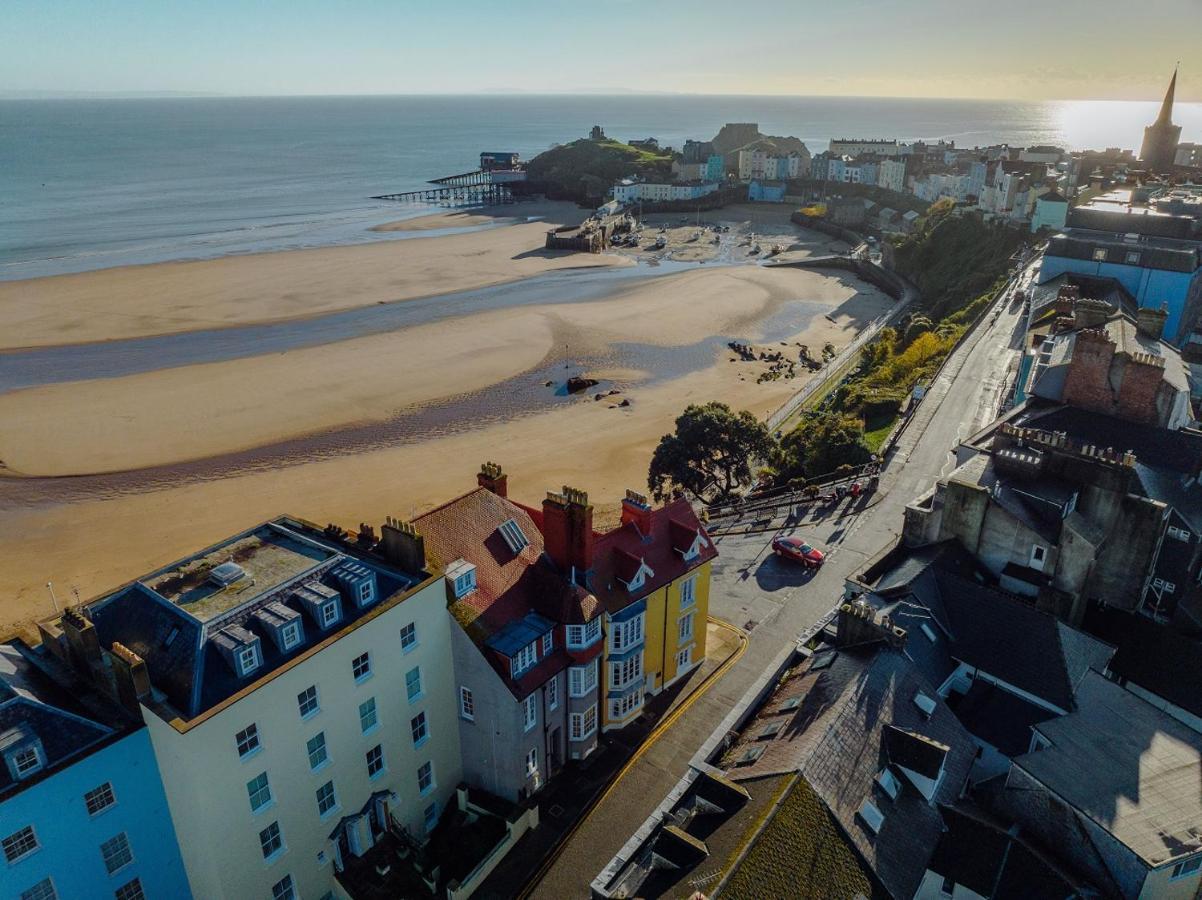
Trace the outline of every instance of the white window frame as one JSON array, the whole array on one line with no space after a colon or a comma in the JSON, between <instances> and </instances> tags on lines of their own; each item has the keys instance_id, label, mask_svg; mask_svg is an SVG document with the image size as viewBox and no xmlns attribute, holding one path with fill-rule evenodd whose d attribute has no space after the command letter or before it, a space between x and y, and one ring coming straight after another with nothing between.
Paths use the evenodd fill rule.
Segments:
<instances>
[{"instance_id":1,"label":"white window frame","mask_svg":"<svg viewBox=\"0 0 1202 900\"><path fill-rule=\"evenodd\" d=\"M597 705L593 704L582 712L569 714L569 739L573 741L580 741L587 740L595 733L597 726Z\"/></svg>"},{"instance_id":2,"label":"white window frame","mask_svg":"<svg viewBox=\"0 0 1202 900\"><path fill-rule=\"evenodd\" d=\"M1188 530L1173 526L1169 526L1168 531L1168 535L1173 538L1187 543L1192 537L1192 533Z\"/></svg>"},{"instance_id":3,"label":"white window frame","mask_svg":"<svg viewBox=\"0 0 1202 900\"><path fill-rule=\"evenodd\" d=\"M1202 854L1197 854L1177 862L1170 871L1169 881L1173 881L1188 877L1197 873L1202 867Z\"/></svg>"},{"instance_id":4,"label":"white window frame","mask_svg":"<svg viewBox=\"0 0 1202 900\"><path fill-rule=\"evenodd\" d=\"M332 599L321 607L322 624L323 628L328 628L337 622L339 618L338 600Z\"/></svg>"},{"instance_id":5,"label":"white window frame","mask_svg":"<svg viewBox=\"0 0 1202 900\"><path fill-rule=\"evenodd\" d=\"M696 585L697 577L694 573L681 582L680 589L680 607L682 610L688 608L693 607L696 601Z\"/></svg>"},{"instance_id":6,"label":"white window frame","mask_svg":"<svg viewBox=\"0 0 1202 900\"><path fill-rule=\"evenodd\" d=\"M338 801L336 789L332 780L329 780L315 791L315 797L319 814L320 820L326 820L340 809L340 805ZM330 805L323 811L322 806L326 799L330 800Z\"/></svg>"},{"instance_id":7,"label":"white window frame","mask_svg":"<svg viewBox=\"0 0 1202 900\"><path fill-rule=\"evenodd\" d=\"M361 732L364 736L373 732L379 727L379 714L378 705L374 696L369 698L359 705L358 709ZM371 718L370 724L365 724L365 718ZM364 707L368 707L369 714L365 715Z\"/></svg>"},{"instance_id":8,"label":"white window frame","mask_svg":"<svg viewBox=\"0 0 1202 900\"><path fill-rule=\"evenodd\" d=\"M610 718L614 720L626 719L643 706L643 692L640 688L623 697L610 699Z\"/></svg>"},{"instance_id":9,"label":"white window frame","mask_svg":"<svg viewBox=\"0 0 1202 900\"><path fill-rule=\"evenodd\" d=\"M517 654L510 658L510 663L511 677L515 679L535 665L537 661L537 641L533 641L520 649Z\"/></svg>"},{"instance_id":10,"label":"white window frame","mask_svg":"<svg viewBox=\"0 0 1202 900\"><path fill-rule=\"evenodd\" d=\"M532 693L523 701L522 712L523 733L528 732L535 727L537 720L537 709L536 694Z\"/></svg>"},{"instance_id":11,"label":"white window frame","mask_svg":"<svg viewBox=\"0 0 1202 900\"><path fill-rule=\"evenodd\" d=\"M286 849L281 828L277 819L259 831L260 849L265 862L272 862L284 853Z\"/></svg>"},{"instance_id":12,"label":"white window frame","mask_svg":"<svg viewBox=\"0 0 1202 900\"><path fill-rule=\"evenodd\" d=\"M678 619L678 643L689 642L694 641L694 613L688 613Z\"/></svg>"},{"instance_id":13,"label":"white window frame","mask_svg":"<svg viewBox=\"0 0 1202 900\"><path fill-rule=\"evenodd\" d=\"M418 712L416 716L412 717L410 721L411 735L415 749L421 747L429 740L430 732L428 718L424 710ZM420 729L420 737L418 733Z\"/></svg>"},{"instance_id":14,"label":"white window frame","mask_svg":"<svg viewBox=\"0 0 1202 900\"><path fill-rule=\"evenodd\" d=\"M40 746L36 743L18 750L11 757L12 766L15 777L20 780L44 768L45 760Z\"/></svg>"},{"instance_id":15,"label":"white window frame","mask_svg":"<svg viewBox=\"0 0 1202 900\"><path fill-rule=\"evenodd\" d=\"M302 720L306 720L314 716L320 712L320 697L318 689L316 685L311 685L297 695L298 708Z\"/></svg>"},{"instance_id":16,"label":"white window frame","mask_svg":"<svg viewBox=\"0 0 1202 900\"><path fill-rule=\"evenodd\" d=\"M544 657L550 654L554 649L554 631L552 630L543 635L541 643L541 648L542 656Z\"/></svg>"},{"instance_id":17,"label":"white window frame","mask_svg":"<svg viewBox=\"0 0 1202 900\"><path fill-rule=\"evenodd\" d=\"M609 667L609 688L614 689L620 689L642 679L643 675L643 664L642 653L636 653L622 660L611 660Z\"/></svg>"},{"instance_id":18,"label":"white window frame","mask_svg":"<svg viewBox=\"0 0 1202 900\"><path fill-rule=\"evenodd\" d=\"M133 864L135 858L126 832L122 831L100 844L100 851L107 873L111 876Z\"/></svg>"},{"instance_id":19,"label":"white window frame","mask_svg":"<svg viewBox=\"0 0 1202 900\"><path fill-rule=\"evenodd\" d=\"M248 675L257 669L260 664L258 649L257 644L250 644L239 649L238 656L239 671L242 676ZM247 656L249 653L249 661Z\"/></svg>"},{"instance_id":20,"label":"white window frame","mask_svg":"<svg viewBox=\"0 0 1202 900\"><path fill-rule=\"evenodd\" d=\"M272 886L272 900L297 900L297 895L291 874L286 874L283 878Z\"/></svg>"},{"instance_id":21,"label":"white window frame","mask_svg":"<svg viewBox=\"0 0 1202 900\"><path fill-rule=\"evenodd\" d=\"M691 644L677 652L676 658L676 670L679 674L692 666L692 659L693 645Z\"/></svg>"},{"instance_id":22,"label":"white window frame","mask_svg":"<svg viewBox=\"0 0 1202 900\"><path fill-rule=\"evenodd\" d=\"M459 688L459 710L461 718L468 721L474 721L474 695L471 689L462 685Z\"/></svg>"},{"instance_id":23,"label":"white window frame","mask_svg":"<svg viewBox=\"0 0 1202 900\"><path fill-rule=\"evenodd\" d=\"M419 792L419 796L425 797L435 790L436 786L436 782L434 769L432 761L426 761L417 769L417 776ZM429 779L424 788L422 782L424 777ZM422 775L425 770L426 776Z\"/></svg>"},{"instance_id":24,"label":"white window frame","mask_svg":"<svg viewBox=\"0 0 1202 900\"><path fill-rule=\"evenodd\" d=\"M402 652L407 653L415 649L419 644L416 628L416 623L411 622L400 628L400 637Z\"/></svg>"},{"instance_id":25,"label":"white window frame","mask_svg":"<svg viewBox=\"0 0 1202 900\"><path fill-rule=\"evenodd\" d=\"M307 758L311 771L319 771L328 765L330 761L327 742L323 731L311 737L306 743Z\"/></svg>"},{"instance_id":26,"label":"white window frame","mask_svg":"<svg viewBox=\"0 0 1202 900\"><path fill-rule=\"evenodd\" d=\"M11 865L27 857L38 850L41 846L34 829L32 825L26 825L8 835L0 841L6 861Z\"/></svg>"},{"instance_id":27,"label":"white window frame","mask_svg":"<svg viewBox=\"0 0 1202 900\"><path fill-rule=\"evenodd\" d=\"M1041 545L1035 544L1032 547L1029 560L1029 567L1037 571L1043 571L1047 561L1047 548Z\"/></svg>"},{"instance_id":28,"label":"white window frame","mask_svg":"<svg viewBox=\"0 0 1202 900\"><path fill-rule=\"evenodd\" d=\"M1154 589L1161 593L1170 594L1175 593L1176 585L1174 583L1161 578L1154 578L1152 585Z\"/></svg>"},{"instance_id":29,"label":"white window frame","mask_svg":"<svg viewBox=\"0 0 1202 900\"><path fill-rule=\"evenodd\" d=\"M274 801L269 778L266 772L262 772L247 782L248 798L252 813L259 813L270 807ZM252 790L251 785L260 779L264 780L261 788ZM256 805L255 800L256 794L263 796L262 802Z\"/></svg>"},{"instance_id":30,"label":"white window frame","mask_svg":"<svg viewBox=\"0 0 1202 900\"><path fill-rule=\"evenodd\" d=\"M354 657L352 661L352 673L355 683L361 683L372 676L372 667L370 651L367 651Z\"/></svg>"},{"instance_id":31,"label":"white window frame","mask_svg":"<svg viewBox=\"0 0 1202 900\"><path fill-rule=\"evenodd\" d=\"M420 701L424 695L423 685L420 666L416 666L406 672L405 677L406 696L410 704ZM416 674L416 693L411 690L410 676Z\"/></svg>"},{"instance_id":32,"label":"white window frame","mask_svg":"<svg viewBox=\"0 0 1202 900\"><path fill-rule=\"evenodd\" d=\"M583 624L566 626L566 641L568 649L584 649L593 645L600 639L602 630L601 615Z\"/></svg>"},{"instance_id":33,"label":"white window frame","mask_svg":"<svg viewBox=\"0 0 1202 900\"><path fill-rule=\"evenodd\" d=\"M423 811L423 824L427 834L433 831L437 825L440 818L440 814L439 805L437 801L428 805Z\"/></svg>"},{"instance_id":34,"label":"white window frame","mask_svg":"<svg viewBox=\"0 0 1202 900\"><path fill-rule=\"evenodd\" d=\"M19 900L58 900L58 894L51 877L49 875L20 893ZM122 900L118 891L117 900Z\"/></svg>"},{"instance_id":35,"label":"white window frame","mask_svg":"<svg viewBox=\"0 0 1202 900\"><path fill-rule=\"evenodd\" d=\"M387 772L382 745L378 744L367 751L365 758L369 780L375 780ZM378 766L373 773L373 764Z\"/></svg>"},{"instance_id":36,"label":"white window frame","mask_svg":"<svg viewBox=\"0 0 1202 900\"><path fill-rule=\"evenodd\" d=\"M90 817L94 817L106 811L116 805L115 793L111 783L107 781L84 794L85 808Z\"/></svg>"},{"instance_id":37,"label":"white window frame","mask_svg":"<svg viewBox=\"0 0 1202 900\"><path fill-rule=\"evenodd\" d=\"M547 682L547 701L549 710L553 710L557 709L559 703L558 688L558 676L554 676Z\"/></svg>"},{"instance_id":38,"label":"white window frame","mask_svg":"<svg viewBox=\"0 0 1202 900\"><path fill-rule=\"evenodd\" d=\"M291 621L284 624L280 630L281 641L284 650L287 651L298 645L302 640L300 621Z\"/></svg>"},{"instance_id":39,"label":"white window frame","mask_svg":"<svg viewBox=\"0 0 1202 900\"><path fill-rule=\"evenodd\" d=\"M498 530L509 548L515 555L519 553L529 545L529 541L515 519L511 518L501 523Z\"/></svg>"},{"instance_id":40,"label":"white window frame","mask_svg":"<svg viewBox=\"0 0 1202 900\"><path fill-rule=\"evenodd\" d=\"M454 591L456 599L460 599L475 590L477 586L476 577L476 569L472 567L455 578L454 583Z\"/></svg>"},{"instance_id":41,"label":"white window frame","mask_svg":"<svg viewBox=\"0 0 1202 900\"><path fill-rule=\"evenodd\" d=\"M538 765L538 756L537 747L533 747L528 752L526 756L526 777L528 778L537 776L539 772Z\"/></svg>"},{"instance_id":42,"label":"white window frame","mask_svg":"<svg viewBox=\"0 0 1202 900\"><path fill-rule=\"evenodd\" d=\"M115 900L146 900L146 896L140 878L136 877L117 888L115 892Z\"/></svg>"},{"instance_id":43,"label":"white window frame","mask_svg":"<svg viewBox=\"0 0 1202 900\"><path fill-rule=\"evenodd\" d=\"M584 697L596 689L597 680L598 659L594 659L582 666L574 666L569 668L569 696L573 698Z\"/></svg>"},{"instance_id":44,"label":"white window frame","mask_svg":"<svg viewBox=\"0 0 1202 900\"><path fill-rule=\"evenodd\" d=\"M644 637L644 626L645 612L640 612L639 614L623 622L610 624L609 641L610 652L621 652L643 641Z\"/></svg>"}]
</instances>

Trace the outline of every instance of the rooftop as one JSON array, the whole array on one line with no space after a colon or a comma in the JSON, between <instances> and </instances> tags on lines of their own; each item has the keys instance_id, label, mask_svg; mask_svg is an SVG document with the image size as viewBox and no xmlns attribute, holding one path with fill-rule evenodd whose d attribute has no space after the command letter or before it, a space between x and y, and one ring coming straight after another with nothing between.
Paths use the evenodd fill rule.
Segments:
<instances>
[{"instance_id":1,"label":"rooftop","mask_svg":"<svg viewBox=\"0 0 1202 900\"><path fill-rule=\"evenodd\" d=\"M1051 745L1013 760L1015 764L1136 853L1148 866L1157 867L1202 850L1202 736L1097 673L1089 673L1078 690L1078 711L1037 725L1036 729Z\"/></svg>"}]
</instances>

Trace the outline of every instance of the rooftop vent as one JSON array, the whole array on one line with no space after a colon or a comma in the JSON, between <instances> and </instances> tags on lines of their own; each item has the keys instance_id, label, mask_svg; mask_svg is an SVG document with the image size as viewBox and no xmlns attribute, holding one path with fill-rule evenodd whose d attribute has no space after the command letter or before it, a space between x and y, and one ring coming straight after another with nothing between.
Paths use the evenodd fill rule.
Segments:
<instances>
[{"instance_id":1,"label":"rooftop vent","mask_svg":"<svg viewBox=\"0 0 1202 900\"><path fill-rule=\"evenodd\" d=\"M757 740L768 739L774 738L780 733L783 728L784 723L780 721L769 723L757 736Z\"/></svg>"},{"instance_id":2,"label":"rooftop vent","mask_svg":"<svg viewBox=\"0 0 1202 900\"><path fill-rule=\"evenodd\" d=\"M791 711L797 709L801 703L801 698L797 697L793 697L786 700L781 704L780 709L782 711Z\"/></svg>"},{"instance_id":3,"label":"rooftop vent","mask_svg":"<svg viewBox=\"0 0 1202 900\"><path fill-rule=\"evenodd\" d=\"M766 748L762 745L748 747L735 761L735 766L741 766L753 764L763 755Z\"/></svg>"},{"instance_id":4,"label":"rooftop vent","mask_svg":"<svg viewBox=\"0 0 1202 900\"><path fill-rule=\"evenodd\" d=\"M243 578L246 574L245 570L238 564L231 561L219 565L213 568L209 574L209 580L221 587L226 587Z\"/></svg>"},{"instance_id":5,"label":"rooftop vent","mask_svg":"<svg viewBox=\"0 0 1202 900\"><path fill-rule=\"evenodd\" d=\"M920 691L915 694L913 701L914 703L927 719L934 713L936 705L934 699Z\"/></svg>"}]
</instances>

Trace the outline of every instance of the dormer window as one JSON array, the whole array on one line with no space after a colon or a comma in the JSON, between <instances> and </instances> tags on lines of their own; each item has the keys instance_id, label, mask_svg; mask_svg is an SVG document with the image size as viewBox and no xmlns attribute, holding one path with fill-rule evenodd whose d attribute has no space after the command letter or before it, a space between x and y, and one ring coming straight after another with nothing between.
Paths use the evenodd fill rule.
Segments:
<instances>
[{"instance_id":1,"label":"dormer window","mask_svg":"<svg viewBox=\"0 0 1202 900\"><path fill-rule=\"evenodd\" d=\"M327 628L337 622L339 617L339 606L338 601L333 600L324 604L321 608L321 618L323 628Z\"/></svg>"},{"instance_id":2,"label":"dormer window","mask_svg":"<svg viewBox=\"0 0 1202 900\"><path fill-rule=\"evenodd\" d=\"M302 606L320 629L327 630L341 619L341 598L338 591L320 582L311 582L295 589L293 596Z\"/></svg>"},{"instance_id":3,"label":"dormer window","mask_svg":"<svg viewBox=\"0 0 1202 900\"><path fill-rule=\"evenodd\" d=\"M522 648L515 656L511 657L511 676L516 678L534 665L537 660L537 655L536 642L532 642Z\"/></svg>"},{"instance_id":4,"label":"dormer window","mask_svg":"<svg viewBox=\"0 0 1202 900\"><path fill-rule=\"evenodd\" d=\"M43 746L39 737L23 722L0 735L0 749L10 776L14 782L27 778L43 768L47 762Z\"/></svg>"},{"instance_id":5,"label":"dormer window","mask_svg":"<svg viewBox=\"0 0 1202 900\"><path fill-rule=\"evenodd\" d=\"M516 555L529 545L529 541L516 521L511 518L502 523L497 529L511 551Z\"/></svg>"},{"instance_id":6,"label":"dormer window","mask_svg":"<svg viewBox=\"0 0 1202 900\"><path fill-rule=\"evenodd\" d=\"M281 629L281 637L284 650L290 650L301 642L301 627L299 621L295 621L287 624Z\"/></svg>"},{"instance_id":7,"label":"dormer window","mask_svg":"<svg viewBox=\"0 0 1202 900\"><path fill-rule=\"evenodd\" d=\"M240 650L238 655L240 674L247 675L254 671L259 665L258 649L257 645L253 645Z\"/></svg>"},{"instance_id":8,"label":"dormer window","mask_svg":"<svg viewBox=\"0 0 1202 900\"><path fill-rule=\"evenodd\" d=\"M13 766L17 779L23 778L43 767L44 763L39 747L35 745L21 750L13 755Z\"/></svg>"},{"instance_id":9,"label":"dormer window","mask_svg":"<svg viewBox=\"0 0 1202 900\"><path fill-rule=\"evenodd\" d=\"M211 639L225 660L239 677L246 677L258 669L263 661L257 636L240 625L230 625L215 634Z\"/></svg>"},{"instance_id":10,"label":"dormer window","mask_svg":"<svg viewBox=\"0 0 1202 900\"><path fill-rule=\"evenodd\" d=\"M337 583L343 597L362 610L376 600L376 573L367 566L355 560L345 559L331 570L331 577Z\"/></svg>"},{"instance_id":11,"label":"dormer window","mask_svg":"<svg viewBox=\"0 0 1202 900\"><path fill-rule=\"evenodd\" d=\"M476 576L476 566L460 558L447 568L445 576L450 586L455 599L462 599L477 588Z\"/></svg>"}]
</instances>

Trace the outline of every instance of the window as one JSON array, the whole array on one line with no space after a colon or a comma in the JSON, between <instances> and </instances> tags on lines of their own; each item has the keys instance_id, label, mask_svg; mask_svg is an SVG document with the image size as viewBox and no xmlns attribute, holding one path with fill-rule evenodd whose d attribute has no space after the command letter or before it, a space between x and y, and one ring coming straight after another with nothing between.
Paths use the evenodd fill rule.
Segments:
<instances>
[{"instance_id":1,"label":"window","mask_svg":"<svg viewBox=\"0 0 1202 900\"><path fill-rule=\"evenodd\" d=\"M1191 532L1187 530L1172 526L1168 527L1168 535L1173 538L1187 543L1191 538Z\"/></svg>"},{"instance_id":2,"label":"window","mask_svg":"<svg viewBox=\"0 0 1202 900\"><path fill-rule=\"evenodd\" d=\"M401 628L400 635L402 651L407 652L416 647L418 642L416 632L416 627L414 623L410 623Z\"/></svg>"},{"instance_id":3,"label":"window","mask_svg":"<svg viewBox=\"0 0 1202 900\"><path fill-rule=\"evenodd\" d=\"M425 743L429 736L426 715L423 710L415 717L411 719L411 732L412 738L415 748L420 746Z\"/></svg>"},{"instance_id":4,"label":"window","mask_svg":"<svg viewBox=\"0 0 1202 900\"><path fill-rule=\"evenodd\" d=\"M531 748L526 757L526 774L528 778L538 774L538 767L537 748Z\"/></svg>"},{"instance_id":5,"label":"window","mask_svg":"<svg viewBox=\"0 0 1202 900\"><path fill-rule=\"evenodd\" d=\"M545 656L551 653L554 648L554 632L551 631L542 636L542 655Z\"/></svg>"},{"instance_id":6,"label":"window","mask_svg":"<svg viewBox=\"0 0 1202 900\"><path fill-rule=\"evenodd\" d=\"M582 666L569 667L569 693L571 697L581 697L595 689L597 681L597 671L598 661L594 660Z\"/></svg>"},{"instance_id":7,"label":"window","mask_svg":"<svg viewBox=\"0 0 1202 900\"><path fill-rule=\"evenodd\" d=\"M267 776L265 772L248 781L247 787L250 805L253 812L257 812L266 807L271 801L272 797Z\"/></svg>"},{"instance_id":8,"label":"window","mask_svg":"<svg viewBox=\"0 0 1202 900\"><path fill-rule=\"evenodd\" d=\"M1042 571L1046 560L1047 550L1045 547L1038 545L1033 545L1030 558L1030 567L1038 571Z\"/></svg>"},{"instance_id":9,"label":"window","mask_svg":"<svg viewBox=\"0 0 1202 900\"><path fill-rule=\"evenodd\" d=\"M1153 579L1153 588L1159 592L1171 594L1175 592L1175 583L1159 578Z\"/></svg>"},{"instance_id":10,"label":"window","mask_svg":"<svg viewBox=\"0 0 1202 900\"><path fill-rule=\"evenodd\" d=\"M420 766L417 772L417 778L419 789L419 793L423 796L427 795L435 786L432 762L428 761Z\"/></svg>"},{"instance_id":11,"label":"window","mask_svg":"<svg viewBox=\"0 0 1202 900\"><path fill-rule=\"evenodd\" d=\"M284 625L280 632L283 648L286 651L291 649L301 642L301 627L299 621L292 621Z\"/></svg>"},{"instance_id":12,"label":"window","mask_svg":"<svg viewBox=\"0 0 1202 900\"><path fill-rule=\"evenodd\" d=\"M610 711L612 719L621 719L640 707L642 703L642 690L636 690L627 696L611 700Z\"/></svg>"},{"instance_id":13,"label":"window","mask_svg":"<svg viewBox=\"0 0 1202 900\"><path fill-rule=\"evenodd\" d=\"M523 731L526 732L530 730L535 726L537 717L536 695L530 694L523 703Z\"/></svg>"},{"instance_id":14,"label":"window","mask_svg":"<svg viewBox=\"0 0 1202 900\"><path fill-rule=\"evenodd\" d=\"M41 768L43 764L42 758L37 745L33 745L19 750L12 757L12 764L17 779L23 778Z\"/></svg>"},{"instance_id":15,"label":"window","mask_svg":"<svg viewBox=\"0 0 1202 900\"><path fill-rule=\"evenodd\" d=\"M465 720L474 721L474 701L473 692L468 688L464 686L460 686L459 691L459 698L460 714Z\"/></svg>"},{"instance_id":16,"label":"window","mask_svg":"<svg viewBox=\"0 0 1202 900\"><path fill-rule=\"evenodd\" d=\"M439 811L437 801L426 807L423 812L424 826L427 833L432 832L437 825L439 818Z\"/></svg>"},{"instance_id":17,"label":"window","mask_svg":"<svg viewBox=\"0 0 1202 900\"><path fill-rule=\"evenodd\" d=\"M337 801L333 782L329 781L315 791L319 815L324 818L334 811L337 807Z\"/></svg>"},{"instance_id":18,"label":"window","mask_svg":"<svg viewBox=\"0 0 1202 900\"><path fill-rule=\"evenodd\" d=\"M364 581L358 585L359 605L364 606L371 602L373 598L373 583L370 581Z\"/></svg>"},{"instance_id":19,"label":"window","mask_svg":"<svg viewBox=\"0 0 1202 900\"><path fill-rule=\"evenodd\" d=\"M626 649L642 641L643 637L643 626L644 614L640 613L628 621L620 623L612 623L610 633L610 649L615 652Z\"/></svg>"},{"instance_id":20,"label":"window","mask_svg":"<svg viewBox=\"0 0 1202 900\"><path fill-rule=\"evenodd\" d=\"M955 882L953 878L949 876L944 876L942 879L940 889L941 894L945 896L954 896Z\"/></svg>"},{"instance_id":21,"label":"window","mask_svg":"<svg viewBox=\"0 0 1202 900\"><path fill-rule=\"evenodd\" d=\"M377 744L366 753L367 772L370 778L375 778L385 770L382 746Z\"/></svg>"},{"instance_id":22,"label":"window","mask_svg":"<svg viewBox=\"0 0 1202 900\"><path fill-rule=\"evenodd\" d=\"M569 723L569 736L571 740L578 741L586 739L594 733L596 728L596 705L594 704L581 713L571 713Z\"/></svg>"},{"instance_id":23,"label":"window","mask_svg":"<svg viewBox=\"0 0 1202 900\"><path fill-rule=\"evenodd\" d=\"M5 858L8 863L13 863L38 849L39 845L32 826L26 826L0 841L0 846L3 850Z\"/></svg>"},{"instance_id":24,"label":"window","mask_svg":"<svg viewBox=\"0 0 1202 900\"><path fill-rule=\"evenodd\" d=\"M611 662L610 681L610 688L615 689L621 688L641 678L642 674L642 653L637 653L624 660Z\"/></svg>"},{"instance_id":25,"label":"window","mask_svg":"<svg viewBox=\"0 0 1202 900\"><path fill-rule=\"evenodd\" d=\"M286 875L280 881L273 885L272 890L272 900L296 900L297 896L293 885L293 881L291 875Z\"/></svg>"},{"instance_id":26,"label":"window","mask_svg":"<svg viewBox=\"0 0 1202 900\"><path fill-rule=\"evenodd\" d=\"M107 871L110 875L115 873L133 861L132 852L126 834L121 832L102 844L100 848L101 854Z\"/></svg>"},{"instance_id":27,"label":"window","mask_svg":"<svg viewBox=\"0 0 1202 900\"><path fill-rule=\"evenodd\" d=\"M511 657L511 676L515 678L523 672L535 664L537 657L536 642L533 642L523 647L515 656Z\"/></svg>"},{"instance_id":28,"label":"window","mask_svg":"<svg viewBox=\"0 0 1202 900\"><path fill-rule=\"evenodd\" d=\"M874 779L884 792L888 795L890 799L896 799L900 790L900 783L889 768L885 768L880 771Z\"/></svg>"},{"instance_id":29,"label":"window","mask_svg":"<svg viewBox=\"0 0 1202 900\"><path fill-rule=\"evenodd\" d=\"M519 553L523 549L528 546L529 542L524 533L514 519L510 518L501 524L498 529L510 550L515 554Z\"/></svg>"},{"instance_id":30,"label":"window","mask_svg":"<svg viewBox=\"0 0 1202 900\"><path fill-rule=\"evenodd\" d=\"M283 850L282 835L277 821L272 823L258 833L264 859L272 859Z\"/></svg>"},{"instance_id":31,"label":"window","mask_svg":"<svg viewBox=\"0 0 1202 900\"><path fill-rule=\"evenodd\" d=\"M928 640L933 643L937 641L937 636L933 629L925 622L920 624L920 629Z\"/></svg>"},{"instance_id":32,"label":"window","mask_svg":"<svg viewBox=\"0 0 1202 900\"><path fill-rule=\"evenodd\" d=\"M453 585L455 597L458 599L463 597L476 589L476 571L474 566L470 566L457 575L454 580Z\"/></svg>"},{"instance_id":33,"label":"window","mask_svg":"<svg viewBox=\"0 0 1202 900\"><path fill-rule=\"evenodd\" d=\"M239 667L241 675L247 675L254 671L259 665L257 646L252 644L241 648L238 653Z\"/></svg>"},{"instance_id":34,"label":"window","mask_svg":"<svg viewBox=\"0 0 1202 900\"><path fill-rule=\"evenodd\" d=\"M680 618L678 622L678 633L679 641L683 642L692 639L694 631L693 626L693 615L689 614Z\"/></svg>"},{"instance_id":35,"label":"window","mask_svg":"<svg viewBox=\"0 0 1202 900\"><path fill-rule=\"evenodd\" d=\"M244 729L236 733L235 737L237 750L240 758L245 759L253 754L260 749L261 745L256 724L252 723Z\"/></svg>"},{"instance_id":36,"label":"window","mask_svg":"<svg viewBox=\"0 0 1202 900\"><path fill-rule=\"evenodd\" d=\"M1132 265L1139 265L1141 257L1140 251L1128 251L1125 256L1125 263Z\"/></svg>"},{"instance_id":37,"label":"window","mask_svg":"<svg viewBox=\"0 0 1202 900\"><path fill-rule=\"evenodd\" d=\"M376 705L376 701L373 696L359 705L359 717L362 734L368 734L378 725L378 719Z\"/></svg>"},{"instance_id":38,"label":"window","mask_svg":"<svg viewBox=\"0 0 1202 900\"><path fill-rule=\"evenodd\" d=\"M693 646L690 645L677 653L676 658L676 668L678 674L691 667Z\"/></svg>"},{"instance_id":39,"label":"window","mask_svg":"<svg viewBox=\"0 0 1202 900\"><path fill-rule=\"evenodd\" d=\"M682 582L680 588L680 605L681 609L690 607L695 603L696 597L695 591L696 583L696 576L694 575Z\"/></svg>"},{"instance_id":40,"label":"window","mask_svg":"<svg viewBox=\"0 0 1202 900\"><path fill-rule=\"evenodd\" d=\"M1102 262L1106 261L1107 251L1103 248L1098 248L1093 250L1092 257L1093 261L1097 261Z\"/></svg>"},{"instance_id":41,"label":"window","mask_svg":"<svg viewBox=\"0 0 1202 900\"><path fill-rule=\"evenodd\" d=\"M557 676L553 676L547 684L547 701L549 710L555 710L558 705L558 681Z\"/></svg>"},{"instance_id":42,"label":"window","mask_svg":"<svg viewBox=\"0 0 1202 900\"><path fill-rule=\"evenodd\" d=\"M329 602L322 606L321 610L322 624L323 628L327 628L336 622L339 615L338 604L335 600Z\"/></svg>"},{"instance_id":43,"label":"window","mask_svg":"<svg viewBox=\"0 0 1202 900\"><path fill-rule=\"evenodd\" d=\"M570 625L566 627L568 649L582 649L595 643L601 637L601 618L599 616L582 625Z\"/></svg>"},{"instance_id":44,"label":"window","mask_svg":"<svg viewBox=\"0 0 1202 900\"><path fill-rule=\"evenodd\" d=\"M145 900L145 895L139 878L135 878L118 888L115 893L115 900Z\"/></svg>"},{"instance_id":45,"label":"window","mask_svg":"<svg viewBox=\"0 0 1202 900\"><path fill-rule=\"evenodd\" d=\"M1182 861L1174 865L1169 879L1178 879L1196 873L1202 866L1202 855L1198 855Z\"/></svg>"},{"instance_id":46,"label":"window","mask_svg":"<svg viewBox=\"0 0 1202 900\"><path fill-rule=\"evenodd\" d=\"M879 809L869 799L865 799L858 810L858 813L862 820L873 833L879 833L880 828L884 820L884 816Z\"/></svg>"},{"instance_id":47,"label":"window","mask_svg":"<svg viewBox=\"0 0 1202 900\"><path fill-rule=\"evenodd\" d=\"M115 796L111 784L107 782L84 794L85 804L89 815L95 815L112 806L116 803Z\"/></svg>"},{"instance_id":48,"label":"window","mask_svg":"<svg viewBox=\"0 0 1202 900\"><path fill-rule=\"evenodd\" d=\"M329 759L324 732L320 732L307 741L306 747L309 763L312 770L317 770L327 763Z\"/></svg>"},{"instance_id":49,"label":"window","mask_svg":"<svg viewBox=\"0 0 1202 900\"><path fill-rule=\"evenodd\" d=\"M301 717L304 719L316 714L320 709L318 699L317 686L313 685L297 695L298 704Z\"/></svg>"},{"instance_id":50,"label":"window","mask_svg":"<svg viewBox=\"0 0 1202 900\"><path fill-rule=\"evenodd\" d=\"M352 659L352 670L353 676L356 682L360 682L370 677L371 671L370 654L366 652Z\"/></svg>"},{"instance_id":51,"label":"window","mask_svg":"<svg viewBox=\"0 0 1202 900\"><path fill-rule=\"evenodd\" d=\"M20 900L57 900L58 896L51 880L48 876L31 887L23 891L20 895Z\"/></svg>"},{"instance_id":52,"label":"window","mask_svg":"<svg viewBox=\"0 0 1202 900\"><path fill-rule=\"evenodd\" d=\"M405 676L406 690L408 700L411 704L421 698L422 694L422 688L420 667L414 667L407 672Z\"/></svg>"}]
</instances>

